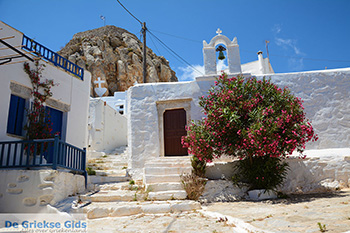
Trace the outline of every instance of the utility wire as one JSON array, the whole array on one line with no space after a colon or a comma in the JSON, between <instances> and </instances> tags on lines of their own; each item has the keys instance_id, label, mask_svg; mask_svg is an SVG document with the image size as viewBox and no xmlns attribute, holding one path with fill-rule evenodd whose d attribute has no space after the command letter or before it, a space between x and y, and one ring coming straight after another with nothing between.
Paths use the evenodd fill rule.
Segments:
<instances>
[{"instance_id":1,"label":"utility wire","mask_svg":"<svg viewBox=\"0 0 350 233\"><path fill-rule=\"evenodd\" d=\"M197 69L192 65L184 59L168 46L156 36L150 31L148 29L148 31L150 34L151 35L156 39L166 48L174 54L173 56L178 60L186 64L194 70L203 75L205 75L202 72ZM174 56L175 55L177 56Z\"/></svg>"},{"instance_id":2,"label":"utility wire","mask_svg":"<svg viewBox=\"0 0 350 233\"><path fill-rule=\"evenodd\" d=\"M271 56L282 57L289 58L293 58L309 60L318 61L335 62L350 62L349 60L335 60L325 59L311 58L303 57L293 56L289 56L274 54L268 54ZM166 35L180 39L190 41L197 43L202 43L201 41L183 37L167 33L155 30L152 29L151 31ZM253 53L257 53L254 51L247 50L243 49L240 49L240 51L244 52Z\"/></svg>"},{"instance_id":3,"label":"utility wire","mask_svg":"<svg viewBox=\"0 0 350 233\"><path fill-rule=\"evenodd\" d=\"M155 30L152 29L151 31L166 35L181 39L194 42L197 43L203 43L202 41L190 39L188 38L182 37L175 35L170 34L163 32L162 32Z\"/></svg>"},{"instance_id":4,"label":"utility wire","mask_svg":"<svg viewBox=\"0 0 350 233\"><path fill-rule=\"evenodd\" d=\"M116 1L133 17L134 18L142 25L144 24L135 16L118 0Z\"/></svg>"},{"instance_id":5,"label":"utility wire","mask_svg":"<svg viewBox=\"0 0 350 233\"><path fill-rule=\"evenodd\" d=\"M291 56L287 56L274 54L270 54L270 56L282 57L289 58L303 59L306 60L319 61L334 62L350 62L348 59L348 61L346 60L333 60L325 59L309 58L305 57Z\"/></svg>"},{"instance_id":6,"label":"utility wire","mask_svg":"<svg viewBox=\"0 0 350 233\"><path fill-rule=\"evenodd\" d=\"M150 38L158 53L158 54L162 55L161 54L156 45L154 42L153 37L152 39L152 35Z\"/></svg>"},{"instance_id":7,"label":"utility wire","mask_svg":"<svg viewBox=\"0 0 350 233\"><path fill-rule=\"evenodd\" d=\"M143 28L142 30L146 30L147 31L155 38L166 48L178 57L173 56L180 61L181 61L185 63L189 66L194 70L203 75L204 75L203 73L198 70L193 66L185 60L179 55L169 47L157 37L149 30L145 27L144 29L144 25L141 20L140 20L129 11L119 0L116 1L130 14L130 15L140 23ZM157 47L154 43L153 39L151 38L152 41L157 51L159 52L158 48ZM187 38L184 38L179 37L177 38L185 39ZM194 41L196 42L198 42L199 41ZM164 32L163 34L165 34ZM172 36L174 36L173 34ZM195 40L191 40L193 41Z\"/></svg>"}]
</instances>

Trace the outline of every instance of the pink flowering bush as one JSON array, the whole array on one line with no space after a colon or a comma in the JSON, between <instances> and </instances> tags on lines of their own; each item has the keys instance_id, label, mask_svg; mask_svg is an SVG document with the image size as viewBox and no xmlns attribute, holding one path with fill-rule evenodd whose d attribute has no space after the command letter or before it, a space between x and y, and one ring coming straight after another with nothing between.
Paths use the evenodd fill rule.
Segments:
<instances>
[{"instance_id":1,"label":"pink flowering bush","mask_svg":"<svg viewBox=\"0 0 350 233\"><path fill-rule=\"evenodd\" d=\"M30 79L32 86L32 90L33 102L31 106L27 111L27 124L23 127L26 131L26 139L40 139L53 138L54 136L52 129L52 124L50 120L50 115L48 110L45 110L44 104L47 99L52 96L51 88L55 85L52 80L41 81L42 76L43 66L45 65L39 65L39 61L37 59L35 62L35 69L31 69L28 63L24 62L24 70L28 75ZM33 154L34 151L34 145L30 149ZM40 147L36 149L40 152ZM47 145L44 146L47 147Z\"/></svg>"},{"instance_id":2,"label":"pink flowering bush","mask_svg":"<svg viewBox=\"0 0 350 233\"><path fill-rule=\"evenodd\" d=\"M203 161L208 162L225 154L238 157L242 160L248 159L250 164L253 164L255 157L266 157L277 158L277 165L280 163L281 159L285 158L295 150L301 153L304 151L306 142L313 140L317 140L314 130L308 119L306 119L301 99L294 96L287 88L281 89L270 81L265 79L261 80L251 77L252 78L234 77L230 78L224 73L216 80L215 85L209 91L209 95L200 97L200 105L204 111L205 117L202 121L191 122L187 128L188 134L182 140L183 146L188 148L188 152Z\"/></svg>"}]
</instances>

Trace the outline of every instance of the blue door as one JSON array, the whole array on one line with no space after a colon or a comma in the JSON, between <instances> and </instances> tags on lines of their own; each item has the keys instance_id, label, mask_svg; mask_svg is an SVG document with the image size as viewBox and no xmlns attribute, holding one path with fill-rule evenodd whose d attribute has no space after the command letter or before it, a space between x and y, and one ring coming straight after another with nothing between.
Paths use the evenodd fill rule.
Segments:
<instances>
[{"instance_id":1,"label":"blue door","mask_svg":"<svg viewBox=\"0 0 350 233\"><path fill-rule=\"evenodd\" d=\"M53 135L58 134L61 139L62 135L62 128L63 112L49 107L46 107L46 111L52 124L52 133ZM46 154L44 156L48 164L53 162L53 145L50 145L48 149L48 153L44 153Z\"/></svg>"},{"instance_id":2,"label":"blue door","mask_svg":"<svg viewBox=\"0 0 350 233\"><path fill-rule=\"evenodd\" d=\"M47 107L48 113L49 114L52 125L52 133L54 134L58 134L60 137L61 139L62 135L62 128L63 112L49 107Z\"/></svg>"}]
</instances>

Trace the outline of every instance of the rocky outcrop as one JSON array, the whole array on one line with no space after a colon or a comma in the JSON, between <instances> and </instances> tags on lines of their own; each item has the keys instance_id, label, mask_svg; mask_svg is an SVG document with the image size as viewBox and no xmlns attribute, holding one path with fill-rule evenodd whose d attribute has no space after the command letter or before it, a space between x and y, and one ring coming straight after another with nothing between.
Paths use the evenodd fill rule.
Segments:
<instances>
[{"instance_id":1,"label":"rocky outcrop","mask_svg":"<svg viewBox=\"0 0 350 233\"><path fill-rule=\"evenodd\" d=\"M91 95L96 96L93 87L98 85L94 83L99 76L103 83L101 87L107 89L103 96L112 95L116 91L124 91L136 83L143 83L143 68L142 61L143 54L141 41L133 34L124 29L109 25L107 26L75 34L72 40L62 49L58 53L79 66L91 72L92 76ZM169 63L164 57L155 55L152 50L147 47L147 75L146 82L174 82L178 81L174 71L169 67Z\"/></svg>"}]
</instances>

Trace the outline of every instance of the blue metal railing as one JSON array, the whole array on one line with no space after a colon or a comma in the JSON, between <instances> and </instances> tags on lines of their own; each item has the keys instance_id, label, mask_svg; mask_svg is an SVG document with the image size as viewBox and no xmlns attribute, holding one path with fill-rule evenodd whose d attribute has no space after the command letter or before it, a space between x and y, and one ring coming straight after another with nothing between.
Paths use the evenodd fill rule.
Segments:
<instances>
[{"instance_id":1,"label":"blue metal railing","mask_svg":"<svg viewBox=\"0 0 350 233\"><path fill-rule=\"evenodd\" d=\"M87 178L86 167L86 149L81 149L60 140L58 136L54 136L56 138L48 139L25 140L19 141L8 141L0 142L0 169L27 168L25 169L34 168L43 168L48 167L56 170L57 168L67 169L83 175Z\"/></svg>"},{"instance_id":2,"label":"blue metal railing","mask_svg":"<svg viewBox=\"0 0 350 233\"><path fill-rule=\"evenodd\" d=\"M84 69L78 66L60 55L47 48L39 43L28 37L24 35L23 34L22 45L22 49L32 52L38 56L39 56L48 61L53 63L56 66L58 66L71 73L77 76L83 81Z\"/></svg>"}]
</instances>

